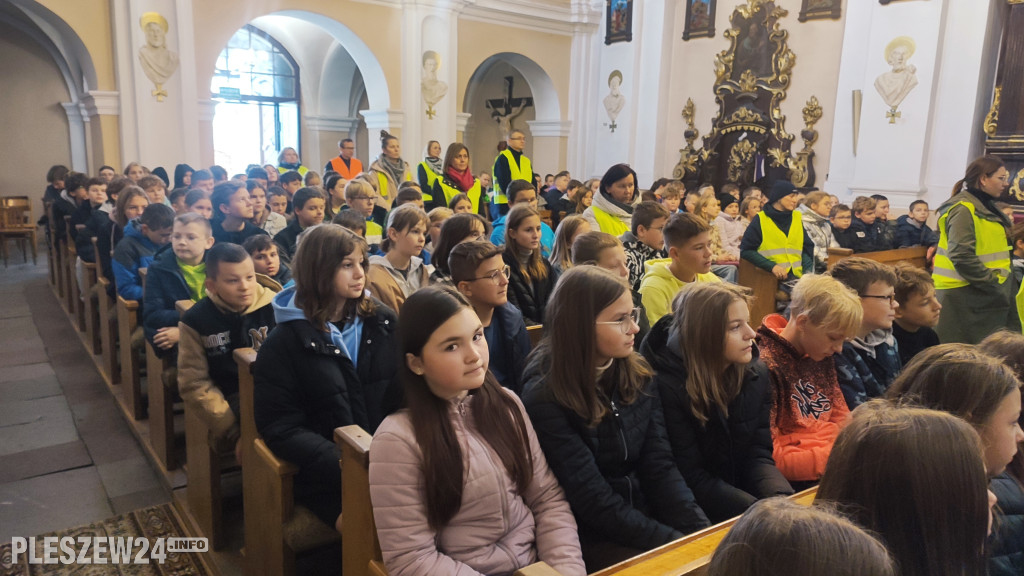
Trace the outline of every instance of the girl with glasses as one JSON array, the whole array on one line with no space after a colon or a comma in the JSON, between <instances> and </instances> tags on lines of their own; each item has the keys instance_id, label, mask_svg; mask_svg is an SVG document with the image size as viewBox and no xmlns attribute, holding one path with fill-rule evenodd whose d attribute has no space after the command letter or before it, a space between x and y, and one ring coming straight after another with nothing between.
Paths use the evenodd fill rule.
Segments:
<instances>
[{"instance_id":1,"label":"girl with glasses","mask_svg":"<svg viewBox=\"0 0 1024 576\"><path fill-rule=\"evenodd\" d=\"M772 388L767 369L759 360L754 340L756 333L749 324L749 289L726 283L697 283L683 289L673 303L674 312L657 323L644 343L641 351L657 372L654 380L661 398L669 441L678 468L693 491L697 501L712 522L719 522L741 514L759 499L794 493L792 487L775 465L770 425Z\"/></svg>"},{"instance_id":2,"label":"girl with glasses","mask_svg":"<svg viewBox=\"0 0 1024 576\"><path fill-rule=\"evenodd\" d=\"M625 281L592 265L570 269L559 281L546 312L544 339L530 355L524 375L523 400L549 463L564 490L577 521L584 559L590 573L710 525L675 464L666 438L662 410L651 380L654 371L633 348L639 316Z\"/></svg>"}]
</instances>

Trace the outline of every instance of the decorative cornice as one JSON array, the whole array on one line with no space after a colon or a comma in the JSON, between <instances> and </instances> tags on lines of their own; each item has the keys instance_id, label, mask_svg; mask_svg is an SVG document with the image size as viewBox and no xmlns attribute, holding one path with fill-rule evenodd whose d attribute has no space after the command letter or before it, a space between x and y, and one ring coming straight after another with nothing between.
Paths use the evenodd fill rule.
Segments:
<instances>
[{"instance_id":1,"label":"decorative cornice","mask_svg":"<svg viewBox=\"0 0 1024 576\"><path fill-rule=\"evenodd\" d=\"M81 95L80 100L83 111L83 116L87 118L98 115L111 115L115 116L120 115L120 96L118 91L90 91L85 94Z\"/></svg>"},{"instance_id":2,"label":"decorative cornice","mask_svg":"<svg viewBox=\"0 0 1024 576\"><path fill-rule=\"evenodd\" d=\"M401 129L404 123L404 112L397 110L362 110L358 112L364 119L372 141L376 139L375 131L384 130L396 130Z\"/></svg>"},{"instance_id":3,"label":"decorative cornice","mask_svg":"<svg viewBox=\"0 0 1024 576\"><path fill-rule=\"evenodd\" d=\"M197 114L200 121L205 122L212 122L214 118L216 106L219 102L209 99L203 99L201 98L197 100Z\"/></svg>"},{"instance_id":4,"label":"decorative cornice","mask_svg":"<svg viewBox=\"0 0 1024 576\"><path fill-rule=\"evenodd\" d=\"M594 7L600 3L595 0L573 0L568 4L554 3L543 0L517 0L513 2L506 0L353 0L357 2L384 6L400 10L416 6L426 8L450 10L458 15L460 19L468 20L565 35L571 35L581 25L596 30L602 17L602 9Z\"/></svg>"},{"instance_id":5,"label":"decorative cornice","mask_svg":"<svg viewBox=\"0 0 1024 576\"><path fill-rule=\"evenodd\" d=\"M304 126L309 129L315 131L328 131L349 133L357 127L360 119L356 117L340 117L318 116L307 116L303 118Z\"/></svg>"},{"instance_id":6,"label":"decorative cornice","mask_svg":"<svg viewBox=\"0 0 1024 576\"><path fill-rule=\"evenodd\" d=\"M530 129L531 136L535 138L538 137L568 137L570 133L572 122L568 121L534 120L526 122Z\"/></svg>"},{"instance_id":7,"label":"decorative cornice","mask_svg":"<svg viewBox=\"0 0 1024 576\"><path fill-rule=\"evenodd\" d=\"M456 113L456 120L455 124L457 132L465 132L466 128L470 121L472 114L468 113Z\"/></svg>"}]
</instances>

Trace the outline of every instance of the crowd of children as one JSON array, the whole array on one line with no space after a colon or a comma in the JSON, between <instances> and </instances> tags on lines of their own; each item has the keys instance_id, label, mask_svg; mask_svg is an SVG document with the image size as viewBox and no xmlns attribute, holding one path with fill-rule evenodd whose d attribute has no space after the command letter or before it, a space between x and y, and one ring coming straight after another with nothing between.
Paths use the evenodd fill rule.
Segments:
<instances>
[{"instance_id":1,"label":"crowd of children","mask_svg":"<svg viewBox=\"0 0 1024 576\"><path fill-rule=\"evenodd\" d=\"M111 180L51 169L47 194L54 226L69 216L71 238L83 263L107 256L117 295L140 303L145 337L158 355L175 358L176 370L161 375L205 421L222 450L239 450L236 348L255 347L255 422L269 449L298 467L294 497L327 524L341 528L340 476L333 429L354 423L373 433L370 490L381 547L389 574L506 573L543 560L563 574L583 575L738 515L744 515L716 551L709 574L762 573L766 570L845 574L1019 574L1024 568L1024 530L1012 522L987 523L996 496L999 517L1024 516L1020 380L1024 366L1024 335L997 332L979 345L940 343L938 283L922 268L851 256L826 270L830 246L866 252L913 246L953 251L928 225L929 207L921 200L893 222L884 196L856 197L849 207L828 194L777 180L769 188L709 187L689 193L680 181L663 180L639 194L635 171L622 163L586 184L559 172L548 189L502 173L501 203L469 170L465 146L430 144L415 183L393 136L385 135L375 170L346 174L250 167L241 179L179 164L173 189L138 165ZM777 277L788 305L783 313L750 318L751 291L734 283L741 258ZM1024 225L1012 229L1012 286L1024 277ZM817 504L808 510L774 498L820 483ZM534 348L527 327L542 325L543 336ZM181 316L175 306L182 300L195 304ZM554 231L537 205L544 199ZM782 554L793 547L815 553Z\"/></svg>"}]
</instances>

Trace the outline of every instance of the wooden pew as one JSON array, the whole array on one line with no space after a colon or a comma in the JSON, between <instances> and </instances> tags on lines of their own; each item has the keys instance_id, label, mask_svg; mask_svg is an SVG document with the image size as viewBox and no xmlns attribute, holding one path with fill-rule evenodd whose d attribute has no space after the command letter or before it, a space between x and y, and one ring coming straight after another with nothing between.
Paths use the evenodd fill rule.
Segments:
<instances>
[{"instance_id":1,"label":"wooden pew","mask_svg":"<svg viewBox=\"0 0 1024 576\"><path fill-rule=\"evenodd\" d=\"M881 263L893 265L900 262L906 262L916 267L927 268L927 246L917 246L883 251L859 253L855 254L852 249L833 247L828 249L827 267L829 270L840 260L853 255L873 260Z\"/></svg>"},{"instance_id":2,"label":"wooden pew","mask_svg":"<svg viewBox=\"0 0 1024 576\"><path fill-rule=\"evenodd\" d=\"M48 222L46 239L47 243L48 281L52 288L58 285L57 275L56 246L54 240L52 221L52 201L43 201L43 213L46 217Z\"/></svg>"},{"instance_id":3,"label":"wooden pew","mask_svg":"<svg viewBox=\"0 0 1024 576\"><path fill-rule=\"evenodd\" d=\"M532 326L527 326L527 332L530 340L531 348L536 348L542 338L543 334L543 325L534 325Z\"/></svg>"},{"instance_id":4,"label":"wooden pew","mask_svg":"<svg viewBox=\"0 0 1024 576\"><path fill-rule=\"evenodd\" d=\"M750 288L753 292L753 300L750 307L750 323L755 329L760 326L764 317L775 312L775 296L778 289L778 279L772 274L760 268L748 261L741 259L738 268L738 284Z\"/></svg>"},{"instance_id":5,"label":"wooden pew","mask_svg":"<svg viewBox=\"0 0 1024 576\"><path fill-rule=\"evenodd\" d=\"M682 576L704 575L715 549L738 519L737 517L695 533L595 573L590 576L637 576L655 574L670 574ZM811 505L816 495L817 486L789 497L802 505Z\"/></svg>"},{"instance_id":6,"label":"wooden pew","mask_svg":"<svg viewBox=\"0 0 1024 576\"><path fill-rule=\"evenodd\" d=\"M128 412L134 420L140 420L145 417L146 409L143 402L141 384L141 368L143 359L139 355L134 343L142 336L136 332L141 331L140 320L138 316L138 302L133 300L126 300L121 296L117 294L116 303L117 328L120 345L119 350L121 378L123 385L123 402Z\"/></svg>"},{"instance_id":7,"label":"wooden pew","mask_svg":"<svg viewBox=\"0 0 1024 576\"><path fill-rule=\"evenodd\" d=\"M83 261L84 283L82 287L83 304L83 313L85 321L86 342L92 354L97 355L102 353L102 344L100 332L100 324L99 299L97 293L98 281L97 264Z\"/></svg>"},{"instance_id":8,"label":"wooden pew","mask_svg":"<svg viewBox=\"0 0 1024 576\"><path fill-rule=\"evenodd\" d=\"M174 399L177 387L176 374L176 366L171 358L162 358L157 355L151 343L146 340L146 354L149 430L151 446L158 460L166 470L176 469L179 464L175 450L174 413Z\"/></svg>"},{"instance_id":9,"label":"wooden pew","mask_svg":"<svg viewBox=\"0 0 1024 576\"><path fill-rule=\"evenodd\" d=\"M342 573L346 576L388 576L384 565L374 522L368 479L369 453L372 436L356 425L335 428L335 441L341 451L342 489L343 557ZM560 574L542 561L515 571L514 576L557 576Z\"/></svg>"},{"instance_id":10,"label":"wooden pew","mask_svg":"<svg viewBox=\"0 0 1024 576\"><path fill-rule=\"evenodd\" d=\"M70 216L65 216L64 224L66 241L64 245L66 252L65 264L66 290L65 302L68 313L78 321L76 327L79 332L85 331L85 324L84 309L80 298L81 294L78 284L76 266L78 258L77 251L71 236Z\"/></svg>"},{"instance_id":11,"label":"wooden pew","mask_svg":"<svg viewBox=\"0 0 1024 576\"><path fill-rule=\"evenodd\" d=\"M99 312L100 322L99 327L101 346L102 367L109 377L111 384L118 384L121 380L121 372L118 365L118 351L116 347L117 337L117 315L116 302L109 294L110 283L105 274L106 270L102 267L102 261L97 255L97 297L99 305ZM97 238L92 238L94 253L98 254ZM124 345L130 345L126 340Z\"/></svg>"},{"instance_id":12,"label":"wooden pew","mask_svg":"<svg viewBox=\"0 0 1024 576\"><path fill-rule=\"evenodd\" d=\"M243 503L245 531L245 575L250 576L288 576L296 573L295 559L297 555L339 542L342 538L333 527L325 524L306 508L294 502L293 479L298 470L295 466L276 457L259 437L254 420L254 384L252 368L257 353L250 347L234 351L239 375L239 422L242 445Z\"/></svg>"}]
</instances>

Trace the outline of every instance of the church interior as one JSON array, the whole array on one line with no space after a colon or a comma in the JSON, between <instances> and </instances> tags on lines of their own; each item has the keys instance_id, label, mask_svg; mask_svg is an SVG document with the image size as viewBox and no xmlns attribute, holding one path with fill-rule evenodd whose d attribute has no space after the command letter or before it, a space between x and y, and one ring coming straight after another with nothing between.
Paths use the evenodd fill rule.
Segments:
<instances>
[{"instance_id":1,"label":"church interior","mask_svg":"<svg viewBox=\"0 0 1024 576\"><path fill-rule=\"evenodd\" d=\"M851 206L857 197L881 195L889 200L892 220L923 199L931 209L930 226L971 160L990 153L1006 163L1006 212L1024 215L1024 85L1014 84L1024 70L1024 40L1011 33L1024 24L1024 1L1005 0L0 0L0 130L8 135L9 168L0 172L0 195L28 197L34 218L43 217L47 170L56 164L91 176L107 165L119 174L133 163L174 176L175 165L222 166L228 175L245 174L252 165L279 165L286 147L295 151L302 165L323 174L348 140L364 166L383 156L381 132L397 136L403 158L414 170L427 154L428 141L464 144L472 174L488 174L512 134L522 132L534 174L569 172L574 180L600 179L612 165L628 164L638 193L663 178L681 181L687 192L730 184L767 190L780 179L805 192L820 190ZM144 356L132 374L117 347L125 321L114 303L74 303L74 263L60 275L42 232L38 235L39 261L5 245L0 327L0 573L29 574L10 562L12 538L49 534L135 533L208 537L210 554L177 554L177 574L387 574L372 554L380 553L365 481L370 439L354 434L338 438L342 469L344 516L371 529L342 536L312 516L295 518L288 465L259 444L278 468L252 474L209 446L186 446L185 435L204 428L182 412L181 400L149 380L168 361ZM649 574L658 566L684 574L714 548L691 549L685 539L598 574ZM260 474L267 487L251 494L245 486ZM773 299L767 308L752 305L750 317L775 312ZM242 380L252 363L236 353ZM515 574L554 575L531 566ZM793 499L806 504L814 495L797 491ZM242 424L242 440L258 438Z\"/></svg>"}]
</instances>

